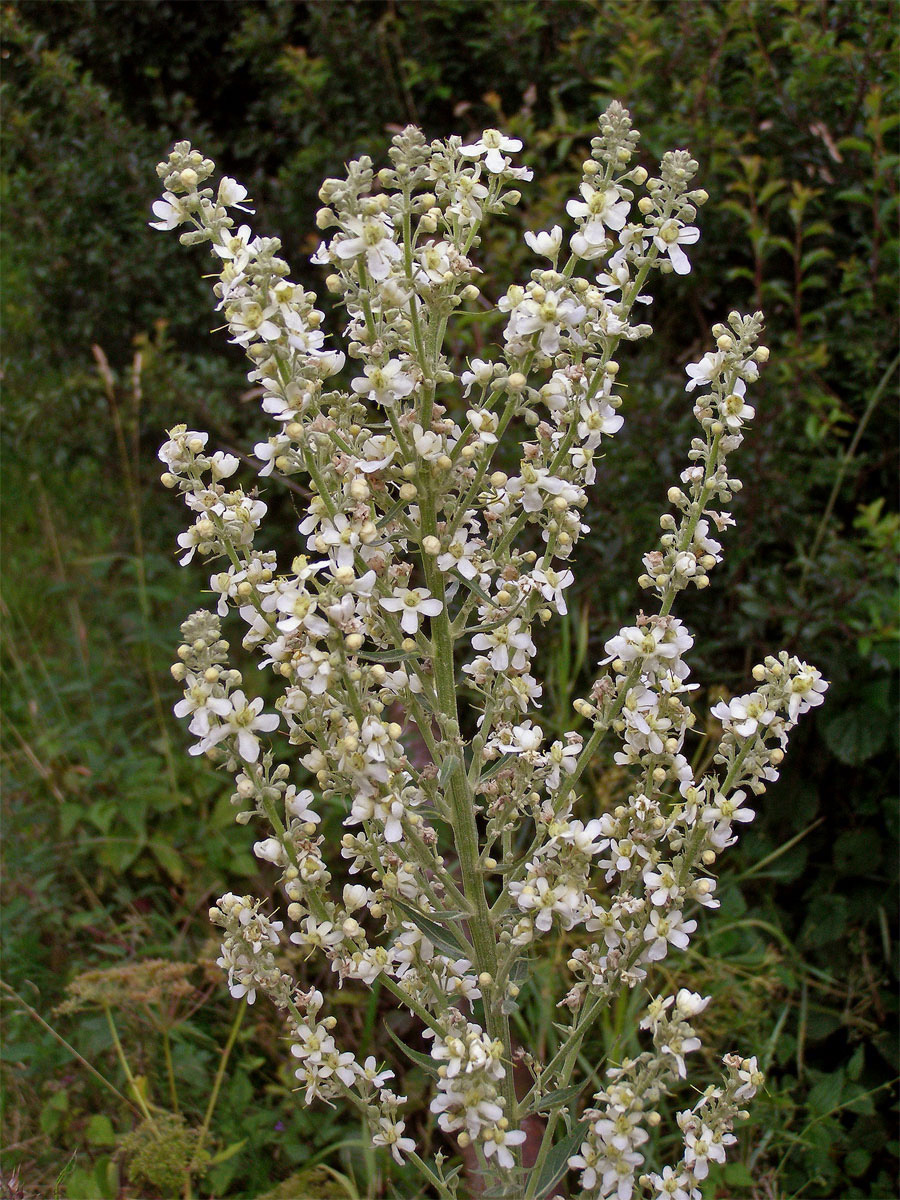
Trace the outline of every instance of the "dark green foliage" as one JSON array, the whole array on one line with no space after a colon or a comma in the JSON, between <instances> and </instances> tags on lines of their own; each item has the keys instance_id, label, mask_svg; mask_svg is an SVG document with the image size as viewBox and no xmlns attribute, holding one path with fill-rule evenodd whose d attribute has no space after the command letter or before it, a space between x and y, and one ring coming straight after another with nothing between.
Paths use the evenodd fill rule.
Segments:
<instances>
[{"instance_id":1,"label":"dark green foliage","mask_svg":"<svg viewBox=\"0 0 900 1200\"><path fill-rule=\"evenodd\" d=\"M714 585L686 601L680 615L699 631L695 676L744 691L752 664L781 646L814 662L833 683L825 705L792 747L783 778L730 858L722 909L694 945L692 987L715 993L705 1045L713 1050L757 1051L771 1075L735 1158L714 1181L719 1195L886 1198L897 1194L894 1100L897 1068L897 506L897 4L848 0L525 0L341 3L23 0L4 9L3 288L5 407L4 739L7 852L3 917L7 982L120 1086L102 1017L50 1018L65 983L81 970L159 955L190 959L204 947L208 898L254 871L247 830L234 829L226 781L185 755L167 668L181 617L201 602L202 575L177 571L171 553L181 513L155 482L160 432L181 418L209 428L219 446L242 449L263 425L237 356L217 333L200 257L147 230L156 163L176 138L188 137L251 188L259 229L280 235L297 278L311 285L318 183L359 152L382 158L393 129L413 120L434 137L497 125L523 136L536 179L523 227L546 228L576 186L596 112L615 96L631 106L649 159L674 145L691 147L709 195L691 277L665 279L652 309L657 336L621 369L629 385L626 424L601 465L579 564L586 591L553 653L543 719L563 728L607 637L641 605L633 582L692 434L682 365L708 348L708 326L732 308L763 308L773 357L752 399L759 413L741 454L742 493ZM257 1006L240 1037L214 1122L214 1161L204 1195L257 1196L289 1177L310 1196L415 1187L360 1143L356 1124L326 1109L310 1114L295 1102L276 1023ZM126 1168L109 1143L132 1128L110 1097L32 1017L8 1015L2 1057L11 1100L4 1175L18 1165L25 1196L63 1196L115 1196ZM197 1127L231 1018L216 970L208 1002L172 1038L177 1072ZM413 1101L426 1084L379 1029L386 1006L375 991L363 999L340 992L362 1049L389 1058ZM515 228L491 230L478 256L492 282L525 275L534 264ZM520 1037L553 1052L551 976L523 980ZM636 1051L627 999L587 1057ZM269 491L273 537L290 546L302 497ZM499 331L461 320L452 341L461 356L486 350ZM137 1032L131 1044L161 1105L166 1085ZM112 390L95 368L95 342L116 367ZM615 803L616 775L598 774L598 799ZM130 379L133 350L141 351L140 395Z\"/></svg>"}]
</instances>

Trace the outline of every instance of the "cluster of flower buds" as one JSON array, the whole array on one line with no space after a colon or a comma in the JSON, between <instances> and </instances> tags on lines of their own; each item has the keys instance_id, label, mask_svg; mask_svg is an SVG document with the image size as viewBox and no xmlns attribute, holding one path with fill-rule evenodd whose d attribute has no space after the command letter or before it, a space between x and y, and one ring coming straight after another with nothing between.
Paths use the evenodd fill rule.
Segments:
<instances>
[{"instance_id":1,"label":"cluster of flower buds","mask_svg":"<svg viewBox=\"0 0 900 1200\"><path fill-rule=\"evenodd\" d=\"M223 896L213 918L226 929L221 961L235 997L265 991L285 1010L298 1079L307 1101L345 1099L368 1120L374 1143L414 1162L434 1191L453 1196L457 1183L420 1159L399 1115L404 1099L381 1086L392 1074L339 1048L319 991L303 991L282 968L321 954L341 986L380 984L425 1026L438 1086L431 1110L504 1194L533 1200L563 1106L548 1119L535 1174L522 1168L523 1116L550 1088L569 1092L569 1116L578 1114L572 1077L581 1040L609 1003L673 951L688 947L699 907L716 907L711 866L753 814L745 802L775 779L790 728L826 688L817 671L784 654L755 669L756 691L713 708L724 733L709 772L694 778L688 629L670 611L681 589L708 586L738 482L725 467L754 414L744 395L766 359L760 314L732 316L712 329L716 348L686 370L700 429L640 580L656 607L610 638L591 694L574 702L580 725L551 740L541 725L537 628L564 614L598 455L624 424L619 346L651 334L633 315L652 272L687 274L705 192L691 187L698 166L684 150L665 154L655 176L634 162L639 138L624 107L614 102L602 116L564 227L524 234L539 265L498 299L501 342L494 353L455 364L445 336L454 315L480 299L477 253L483 221L516 205L531 170L514 162L522 143L499 132L430 142L414 127L395 136L385 170L363 157L323 184L317 224L325 236L313 258L346 314L345 351L329 347L316 297L292 280L278 241L252 232L245 188L227 177L212 187L213 164L183 141L157 169L166 189L153 225L209 247L217 270L213 290L230 339L245 351L270 431L253 449L263 486L300 473L309 500L289 563L256 543L267 504L237 483L238 458L207 450L208 435L177 425L160 451L164 484L182 494L193 523L178 539L184 564L198 555L210 564L214 610L187 619L173 674L185 687L177 708L203 752L234 773L237 820L263 825L253 852L278 872L289 936L249 897ZM685 989L647 1009L654 1049L617 1068L587 1114L582 1152L569 1158L587 1195L629 1197L635 1187L692 1198L709 1162L722 1159L739 1102L759 1084L755 1066L727 1059L728 1082L680 1120L686 1150L681 1167L636 1177L662 1092L686 1076L685 1055L700 1045L689 1021L706 1003ZM552 1063L534 1064L530 1096L517 1095L510 1019L527 984L524 959L565 931L572 944L559 999L570 1021ZM280 691L273 713L245 693L219 626L231 613ZM594 813L580 781L608 734L619 741L609 754L631 779L627 797L610 811ZM319 814L339 810L346 828L336 861L328 860ZM293 746L308 778L296 781L270 749L272 734Z\"/></svg>"}]
</instances>

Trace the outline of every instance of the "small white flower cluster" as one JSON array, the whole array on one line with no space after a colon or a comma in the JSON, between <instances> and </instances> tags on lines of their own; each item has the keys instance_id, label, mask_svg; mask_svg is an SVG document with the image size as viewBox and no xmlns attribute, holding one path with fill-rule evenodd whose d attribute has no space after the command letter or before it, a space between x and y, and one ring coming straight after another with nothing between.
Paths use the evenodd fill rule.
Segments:
<instances>
[{"instance_id":1,"label":"small white flower cluster","mask_svg":"<svg viewBox=\"0 0 900 1200\"><path fill-rule=\"evenodd\" d=\"M249 701L239 686L242 681L240 672L223 667L228 651L228 643L220 637L219 616L200 610L182 625L183 644L178 649L179 662L172 670L176 678L185 683L185 698L174 707L179 717L191 716L189 731L201 739L189 749L191 754L199 755L224 742L233 755L250 764L258 761L260 750L259 733L272 733L279 725L278 715L262 713L263 701L258 697Z\"/></svg>"},{"instance_id":2,"label":"small white flower cluster","mask_svg":"<svg viewBox=\"0 0 900 1200\"><path fill-rule=\"evenodd\" d=\"M365 156L322 186L317 225L329 234L313 256L346 312L346 354L327 347L316 297L291 280L278 243L234 222L233 210L250 213L244 188L229 178L207 187L215 166L183 141L157 169L167 191L154 206L157 229L181 229L184 244L208 243L216 265L215 296L231 340L245 350L273 432L253 448L262 481L302 474L311 500L298 526L299 551L288 565L255 544L266 503L233 483L239 460L207 451L208 435L178 425L160 451L166 485L182 493L193 522L179 540L184 564L197 554L213 563L214 610L187 619L173 674L185 687L178 707L202 752L234 773L237 820L265 825L253 853L278 871L290 936L250 897L224 896L212 912L225 931L221 961L235 997L265 992L285 1011L297 1078L307 1101L344 1099L365 1114L374 1143L414 1162L433 1192L453 1197L456 1180L421 1160L399 1114L405 1100L382 1086L391 1074L339 1047L320 992L303 990L282 965L319 954L342 985L380 985L420 1020L432 1042L430 1059L408 1048L438 1079L431 1110L502 1194L535 1200L562 1113L578 1114L572 1079L581 1042L607 1005L672 952L688 947L699 907L716 908L711 866L753 814L746 801L776 779L790 728L826 688L817 671L783 653L754 669L755 691L712 709L724 731L710 771L694 778L688 654L695 639L670 609L682 588L705 587L723 549L714 537L735 522L725 508L741 485L725 468L754 414L744 396L766 358L760 315L734 315L712 331L717 348L687 369L700 431L640 580L658 605L608 640L597 683L574 707L581 725L551 740L541 726L536 629L564 613L597 454L623 425L618 346L651 334L632 314L652 271L687 273L703 191L690 189L697 165L684 150L665 154L656 177L632 163L638 138L621 104L603 114L577 194L565 206L574 226L524 235L541 264L498 299L503 345L459 371L444 346L453 314L480 297L475 254L484 220L517 204L529 170L512 162L522 143L490 129L477 140L429 142L413 127L393 138L390 167L377 172ZM651 1003L646 1021L655 1049L616 1069L589 1113L581 1153L569 1159L588 1195L628 1197L634 1187L689 1197L729 1142L737 1103L760 1084L754 1065L727 1058L728 1082L680 1119L686 1149L681 1166L635 1179L659 1096L686 1075L685 1056L700 1044L689 1022L706 1002L684 990ZM517 1095L510 1023L533 954L566 929L574 942L558 1004L569 1010L558 1053L544 1067L525 1056L534 1078L528 1096ZM594 814L579 781L608 734L619 739L612 756L633 778L625 803ZM246 695L219 626L234 611L244 625L243 644L279 684L274 714ZM554 1089L570 1096L550 1109L535 1172L523 1171L521 1120ZM311 779L301 791L265 741L280 729ZM323 805L344 813L339 862L330 861L319 828ZM493 467L501 443L510 471Z\"/></svg>"},{"instance_id":3,"label":"small white flower cluster","mask_svg":"<svg viewBox=\"0 0 900 1200\"><path fill-rule=\"evenodd\" d=\"M217 964L227 972L230 993L235 998L246 997L248 1004L254 1004L257 989L264 991L280 1007L286 1006L292 983L291 977L284 974L278 969L272 947L281 945L280 931L284 928L282 922L272 920L259 911L261 902L250 896L239 897L232 893L226 893L209 912L211 922L224 927L225 936Z\"/></svg>"},{"instance_id":4,"label":"small white flower cluster","mask_svg":"<svg viewBox=\"0 0 900 1200\"><path fill-rule=\"evenodd\" d=\"M474 1140L480 1140L485 1158L495 1156L500 1167L511 1169L515 1164L510 1148L525 1141L525 1132L509 1130L509 1119L504 1116L504 1099L501 1093L505 1073L502 1061L504 1050L502 1040L489 1038L478 1024L465 1021L446 1039L436 1035L431 1055L439 1063L437 1093L430 1106L432 1112L438 1115L438 1124L446 1133L462 1130L456 1139L461 1146L469 1145Z\"/></svg>"},{"instance_id":5,"label":"small white flower cluster","mask_svg":"<svg viewBox=\"0 0 900 1200\"><path fill-rule=\"evenodd\" d=\"M727 1074L725 1087L709 1089L693 1109L678 1114L678 1124L683 1136L684 1150L681 1164L635 1178L645 1159L639 1148L649 1139L647 1128L659 1125L658 1103L687 1072L684 1056L700 1048L701 1043L689 1021L705 1009L710 999L681 988L675 997L656 997L649 1005L639 1026L652 1031L654 1049L607 1071L608 1086L593 1096L597 1106L586 1110L581 1117L587 1133L578 1153L569 1158L569 1166L581 1172L580 1183L586 1195L630 1200L637 1186L650 1190L654 1200L701 1200L700 1184L708 1176L709 1162L725 1162L725 1148L736 1140L731 1131L736 1117L745 1117L739 1102L750 1099L764 1082L755 1058L746 1060L730 1054L723 1059Z\"/></svg>"}]
</instances>

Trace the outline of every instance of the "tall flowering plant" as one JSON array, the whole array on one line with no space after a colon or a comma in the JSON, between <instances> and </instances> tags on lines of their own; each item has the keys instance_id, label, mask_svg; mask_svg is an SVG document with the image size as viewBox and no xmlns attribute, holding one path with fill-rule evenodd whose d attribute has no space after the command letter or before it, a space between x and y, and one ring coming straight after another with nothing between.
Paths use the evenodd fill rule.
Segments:
<instances>
[{"instance_id":1,"label":"tall flowering plant","mask_svg":"<svg viewBox=\"0 0 900 1200\"><path fill-rule=\"evenodd\" d=\"M365 1115L375 1144L416 1165L431 1195L465 1195L465 1177L443 1151L426 1163L406 1127L406 1099L391 1089L392 1071L349 1050L320 992L289 974L290 946L326 957L339 988L380 985L418 1020L421 1041L401 1049L434 1077L430 1112L467 1158L469 1182L483 1194L537 1200L573 1171L582 1196L698 1198L711 1162L723 1162L736 1118L763 1081L755 1059L726 1054L722 1081L677 1115L680 1151L667 1166L644 1161L663 1097L687 1079L687 1057L701 1045L693 1024L710 999L683 988L671 997L650 990L652 966L690 943L697 907L716 908L714 866L778 771L791 728L826 690L818 671L784 652L754 667L754 690L713 709L724 730L709 771L696 777L685 752L695 722L686 657L694 639L672 610L683 589L707 587L739 484L729 466L754 412L745 395L766 359L761 314L733 314L712 329L713 348L686 370L699 428L640 578L647 608L609 640L591 694L576 701L577 728L550 742L541 727L534 629L563 614L599 449L623 426L617 347L652 333L635 315L652 271L689 273L697 209L708 197L690 186L698 166L684 150L665 154L655 177L632 163L639 137L617 102L601 117L578 195L565 206L573 227L524 234L539 265L498 299L504 338L494 354L457 370L443 346L454 313L480 296L475 252L483 221L514 206L531 171L513 163L521 142L489 129L476 141L429 141L412 126L393 138L391 166L376 173L366 156L323 185L317 224L329 233L314 256L346 312L346 354L328 347L315 297L291 280L277 240L252 233L246 189L228 177L211 187L215 165L183 141L157 169L167 191L154 206L156 229L181 229L182 244L208 243L216 268L215 296L232 341L244 347L274 431L253 449L260 476L303 476L310 497L290 564L256 542L267 504L233 482L239 459L208 447L208 434L175 426L161 450L165 485L182 493L193 522L179 538L185 564L197 554L217 566L209 582L217 604L188 618L173 673L186 690L175 712L190 719L191 754L209 753L235 776L236 820L264 827L253 851L276 870L282 920L259 897L226 893L211 911L232 996L251 1002L262 992L281 1010L303 1101L347 1102ZM509 1023L528 986L529 962L555 944L562 929L573 947L559 991L559 1046L548 1062L513 1044ZM646 1051L605 1065L605 1084L591 1096L577 1059L591 1028L627 989L641 989ZM221 622L236 609L244 641L284 689L271 713L230 664ZM632 779L627 802L597 815L581 779L607 738ZM271 750L273 736L292 745L315 786L301 789ZM341 807L346 829L338 848L317 834L323 805ZM515 475L493 468L496 449L523 430ZM525 1169L525 1118L543 1117Z\"/></svg>"}]
</instances>

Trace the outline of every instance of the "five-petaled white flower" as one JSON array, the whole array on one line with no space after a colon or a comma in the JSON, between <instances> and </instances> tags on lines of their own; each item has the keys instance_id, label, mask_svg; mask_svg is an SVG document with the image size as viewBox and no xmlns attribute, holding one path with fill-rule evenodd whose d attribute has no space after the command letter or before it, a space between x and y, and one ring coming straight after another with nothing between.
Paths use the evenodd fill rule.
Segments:
<instances>
[{"instance_id":1,"label":"five-petaled white flower","mask_svg":"<svg viewBox=\"0 0 900 1200\"><path fill-rule=\"evenodd\" d=\"M212 740L217 743L223 736L232 735L236 737L238 753L243 760L250 763L258 762L260 745L257 732L271 733L279 726L279 715L262 713L264 702L262 697L257 697L248 702L242 689L230 693L231 712L227 715L225 723L212 731Z\"/></svg>"},{"instance_id":2,"label":"five-petaled white flower","mask_svg":"<svg viewBox=\"0 0 900 1200\"><path fill-rule=\"evenodd\" d=\"M442 603L431 595L430 591L424 588L410 589L395 586L392 596L380 598L380 605L390 612L398 612L402 614L400 619L401 627L407 634L414 635L418 630L422 616L434 617L442 611Z\"/></svg>"},{"instance_id":3,"label":"five-petaled white flower","mask_svg":"<svg viewBox=\"0 0 900 1200\"><path fill-rule=\"evenodd\" d=\"M697 243L700 235L699 228L692 226L686 226L672 218L663 224L654 238L654 242L660 252L668 254L673 270L680 275L688 274L691 268L689 260L680 246Z\"/></svg>"},{"instance_id":4,"label":"five-petaled white flower","mask_svg":"<svg viewBox=\"0 0 900 1200\"><path fill-rule=\"evenodd\" d=\"M401 258L402 250L393 239L393 225L388 217L379 215L362 218L349 216L344 224L350 236L332 244L332 249L341 260L355 259L365 255L366 269L375 281L381 282L389 276L392 264Z\"/></svg>"},{"instance_id":5,"label":"five-petaled white flower","mask_svg":"<svg viewBox=\"0 0 900 1200\"><path fill-rule=\"evenodd\" d=\"M479 141L460 147L461 157L475 159L484 157L484 164L488 171L495 174L502 173L508 165L508 160L504 156L504 152L515 153L522 149L521 139L507 137L495 129L486 129Z\"/></svg>"},{"instance_id":6,"label":"five-petaled white flower","mask_svg":"<svg viewBox=\"0 0 900 1200\"><path fill-rule=\"evenodd\" d=\"M351 381L351 387L357 394L366 396L369 400L384 405L392 404L396 399L409 395L415 385L412 377L405 371L403 362L397 360L390 360L383 365L368 365L364 368L365 376Z\"/></svg>"},{"instance_id":7,"label":"five-petaled white flower","mask_svg":"<svg viewBox=\"0 0 900 1200\"><path fill-rule=\"evenodd\" d=\"M415 1141L411 1138L401 1136L405 1127L405 1122L401 1120L393 1120L387 1117L379 1117L379 1131L373 1136L372 1141L374 1145L385 1146L389 1147L392 1155L396 1162L402 1165L403 1161L403 1155L415 1151Z\"/></svg>"}]
</instances>

